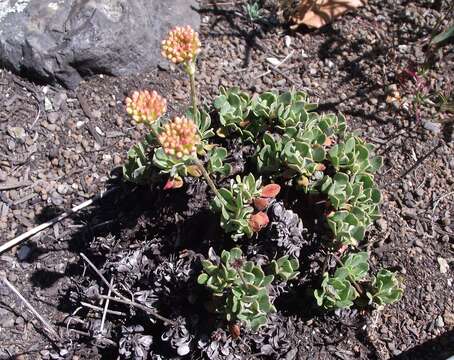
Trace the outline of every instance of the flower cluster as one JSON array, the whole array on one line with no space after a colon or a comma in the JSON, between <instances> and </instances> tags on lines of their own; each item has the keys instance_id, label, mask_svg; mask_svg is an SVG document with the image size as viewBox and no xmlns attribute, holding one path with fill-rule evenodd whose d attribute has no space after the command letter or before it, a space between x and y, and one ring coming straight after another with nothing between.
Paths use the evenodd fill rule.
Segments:
<instances>
[{"instance_id":1,"label":"flower cluster","mask_svg":"<svg viewBox=\"0 0 454 360\"><path fill-rule=\"evenodd\" d=\"M134 120L138 123L144 123L150 125L154 122L166 112L166 99L162 97L155 91L142 90L144 91L134 91L131 97L126 98L126 109L128 114L132 116Z\"/></svg>"},{"instance_id":2,"label":"flower cluster","mask_svg":"<svg viewBox=\"0 0 454 360\"><path fill-rule=\"evenodd\" d=\"M178 26L169 32L168 37L162 43L162 55L171 61L176 64L193 61L200 51L201 43L198 34L189 26L180 27Z\"/></svg>"},{"instance_id":3,"label":"flower cluster","mask_svg":"<svg viewBox=\"0 0 454 360\"><path fill-rule=\"evenodd\" d=\"M201 141L196 124L192 120L183 116L181 117L176 117L171 121L167 123L163 126L163 130L159 136L159 140L165 153L168 155L181 159L183 156L196 155L197 146Z\"/></svg>"}]
</instances>

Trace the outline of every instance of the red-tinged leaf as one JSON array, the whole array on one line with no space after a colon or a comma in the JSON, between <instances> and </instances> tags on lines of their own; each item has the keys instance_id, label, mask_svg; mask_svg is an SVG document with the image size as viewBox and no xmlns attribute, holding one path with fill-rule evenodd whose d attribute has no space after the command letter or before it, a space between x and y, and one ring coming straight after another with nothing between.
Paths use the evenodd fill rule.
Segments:
<instances>
[{"instance_id":1,"label":"red-tinged leaf","mask_svg":"<svg viewBox=\"0 0 454 360\"><path fill-rule=\"evenodd\" d=\"M240 127L245 128L243 127L247 127L250 123L250 121L248 120L244 120L239 123Z\"/></svg>"},{"instance_id":2,"label":"red-tinged leaf","mask_svg":"<svg viewBox=\"0 0 454 360\"><path fill-rule=\"evenodd\" d=\"M342 245L338 250L338 253L342 255L348 248L348 245L344 245L346 244Z\"/></svg>"},{"instance_id":3,"label":"red-tinged leaf","mask_svg":"<svg viewBox=\"0 0 454 360\"><path fill-rule=\"evenodd\" d=\"M261 189L261 196L267 198L275 198L279 193L281 189L280 185L276 184L268 184Z\"/></svg>"},{"instance_id":4,"label":"red-tinged leaf","mask_svg":"<svg viewBox=\"0 0 454 360\"><path fill-rule=\"evenodd\" d=\"M182 179L178 177L174 177L176 178L170 178L166 183L163 188L165 190L175 189L180 188L182 187L184 183Z\"/></svg>"},{"instance_id":5,"label":"red-tinged leaf","mask_svg":"<svg viewBox=\"0 0 454 360\"><path fill-rule=\"evenodd\" d=\"M269 219L266 213L265 213L261 211L251 216L249 220L249 224L253 232L258 232L263 228L267 226L269 222Z\"/></svg>"},{"instance_id":6,"label":"red-tinged leaf","mask_svg":"<svg viewBox=\"0 0 454 360\"><path fill-rule=\"evenodd\" d=\"M324 146L329 147L334 143L334 141L331 137L327 137L325 140L325 142L323 144Z\"/></svg>"},{"instance_id":7,"label":"red-tinged leaf","mask_svg":"<svg viewBox=\"0 0 454 360\"><path fill-rule=\"evenodd\" d=\"M166 183L163 188L165 190L169 190L174 188L174 180L170 179L166 182Z\"/></svg>"},{"instance_id":8,"label":"red-tinged leaf","mask_svg":"<svg viewBox=\"0 0 454 360\"><path fill-rule=\"evenodd\" d=\"M261 211L265 209L269 206L270 201L269 198L266 198L260 197L258 198L254 198L253 200L253 204L256 210Z\"/></svg>"},{"instance_id":9,"label":"red-tinged leaf","mask_svg":"<svg viewBox=\"0 0 454 360\"><path fill-rule=\"evenodd\" d=\"M233 339L235 339L239 338L241 334L241 330L239 325L237 324L229 324L229 328L230 334L231 334Z\"/></svg>"},{"instance_id":10,"label":"red-tinged leaf","mask_svg":"<svg viewBox=\"0 0 454 360\"><path fill-rule=\"evenodd\" d=\"M326 166L323 164L319 164L316 166L316 170L318 171L322 171L326 170Z\"/></svg>"},{"instance_id":11,"label":"red-tinged leaf","mask_svg":"<svg viewBox=\"0 0 454 360\"><path fill-rule=\"evenodd\" d=\"M302 175L297 181L298 185L302 187L305 187L309 186L309 179L306 177Z\"/></svg>"}]
</instances>

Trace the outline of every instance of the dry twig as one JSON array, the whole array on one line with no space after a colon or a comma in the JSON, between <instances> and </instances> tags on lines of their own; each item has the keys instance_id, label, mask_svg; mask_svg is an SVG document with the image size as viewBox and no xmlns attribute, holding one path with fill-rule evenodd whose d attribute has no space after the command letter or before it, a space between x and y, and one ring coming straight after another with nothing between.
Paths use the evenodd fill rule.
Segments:
<instances>
[{"instance_id":1,"label":"dry twig","mask_svg":"<svg viewBox=\"0 0 454 360\"><path fill-rule=\"evenodd\" d=\"M60 338L59 334L52 327L22 295L8 280L5 273L0 273L0 278L4 283L26 306L42 323L43 324L45 329L56 338Z\"/></svg>"},{"instance_id":2,"label":"dry twig","mask_svg":"<svg viewBox=\"0 0 454 360\"><path fill-rule=\"evenodd\" d=\"M89 260L85 254L80 253L80 255L100 278L104 283L117 297L113 297L101 295L99 295L99 298L107 300L110 300L129 305L135 307L144 311L156 318L162 321L166 324L177 325L174 321L167 318L159 314L154 310L144 305L135 302L130 300L123 295L115 289L115 287L110 285L110 284L97 267Z\"/></svg>"},{"instance_id":3,"label":"dry twig","mask_svg":"<svg viewBox=\"0 0 454 360\"><path fill-rule=\"evenodd\" d=\"M43 230L63 220L69 216L74 214L83 209L91 205L98 200L104 197L110 193L116 190L118 188L114 188L101 193L101 194L94 197L93 198L82 203L63 213L47 222L40 225L15 238L0 246L0 254L32 236L37 234Z\"/></svg>"}]
</instances>

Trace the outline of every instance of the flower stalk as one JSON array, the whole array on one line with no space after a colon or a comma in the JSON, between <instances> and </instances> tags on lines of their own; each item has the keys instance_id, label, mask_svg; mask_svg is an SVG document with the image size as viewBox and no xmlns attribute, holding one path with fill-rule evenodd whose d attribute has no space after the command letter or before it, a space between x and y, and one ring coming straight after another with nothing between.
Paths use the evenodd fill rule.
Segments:
<instances>
[{"instance_id":1,"label":"flower stalk","mask_svg":"<svg viewBox=\"0 0 454 360\"><path fill-rule=\"evenodd\" d=\"M191 63L186 66L185 65L185 70L189 77L190 84L191 100L192 107L194 116L196 115L197 111L197 95L196 86L195 75L196 71L195 62L191 62Z\"/></svg>"},{"instance_id":2,"label":"flower stalk","mask_svg":"<svg viewBox=\"0 0 454 360\"><path fill-rule=\"evenodd\" d=\"M162 55L174 64L183 64L184 71L188 74L190 83L191 95L191 100L194 117L197 112L197 97L195 80L196 66L196 60L197 56L200 52L201 44L198 33L193 30L190 26L181 27L177 26L169 32L167 38L162 43Z\"/></svg>"},{"instance_id":3,"label":"flower stalk","mask_svg":"<svg viewBox=\"0 0 454 360\"><path fill-rule=\"evenodd\" d=\"M217 198L224 204L224 200L210 176L203 164L198 158L194 158L193 162L200 170L207 183Z\"/></svg>"}]
</instances>

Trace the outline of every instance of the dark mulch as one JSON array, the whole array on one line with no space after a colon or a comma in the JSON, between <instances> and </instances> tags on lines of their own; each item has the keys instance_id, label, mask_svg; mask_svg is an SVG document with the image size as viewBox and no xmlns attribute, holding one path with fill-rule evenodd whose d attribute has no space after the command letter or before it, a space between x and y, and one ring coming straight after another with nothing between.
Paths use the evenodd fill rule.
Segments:
<instances>
[{"instance_id":1,"label":"dark mulch","mask_svg":"<svg viewBox=\"0 0 454 360\"><path fill-rule=\"evenodd\" d=\"M142 138L144 131L133 126L124 112L124 96L136 88L153 87L170 99L170 116L178 113L188 102L188 83L180 71L172 68L124 78L95 77L88 80L75 92L33 84L4 71L0 72L0 187L19 182L18 188L0 191L0 224L2 243L108 187L119 186L118 190L95 206L39 234L26 243L0 256L0 268L7 271L9 279L43 316L59 328L67 341L51 342L34 316L4 286L0 284L0 358L35 359L117 359L118 348L64 329L72 315L70 328L95 334L100 325L100 313L81 306L81 301L96 303L92 296L107 289L83 262L78 253L83 252L110 278L155 305L162 314L186 322L186 328L166 335L184 342L191 339L192 358L198 358L202 349L213 358L250 359L254 353L267 353L270 359L444 359L454 353L454 300L452 262L454 258L454 168L453 115L439 110L435 102L439 94L452 95L454 78L452 45L435 52L434 63L424 75L426 91L431 101L412 101L418 87L410 72L424 63L426 41L438 17L437 1L375 1L320 30L290 32L273 16L251 25L240 6L225 1L222 6L203 0L201 6L203 51L199 63L199 87L207 105L218 93L218 86L238 86L253 93L272 88L284 91L292 87L306 89L320 104L320 111L343 111L351 127L376 146L386 163L377 178L383 193L382 218L369 233L363 248L370 250L372 269L383 266L400 272L405 288L403 300L380 311L341 311L327 314L316 310L309 288L315 286L323 256L316 249L317 237L306 235L300 241L303 279L277 298L278 313L272 316L267 327L258 335L244 330L240 340L234 340L222 329L213 332L221 323L203 309L204 291L194 283L195 274L200 270L199 255L207 256L210 245L216 250L231 247L219 229L217 217L207 211L209 194L203 184L194 180L183 189L166 193L157 188L136 188L120 183L119 169L130 146ZM152 340L153 359L176 358L176 354L162 336L163 326L142 313L117 304L108 308L126 312L127 316L107 315L107 335L127 353L129 347ZM251 250L270 251L263 245L276 235L266 231L248 245ZM267 57L282 59L292 54L278 69L271 69ZM400 102L388 103L389 89L399 91ZM285 36L292 38L290 47L285 47ZM89 113L81 107L80 102L86 102Z\"/></svg>"}]
</instances>

